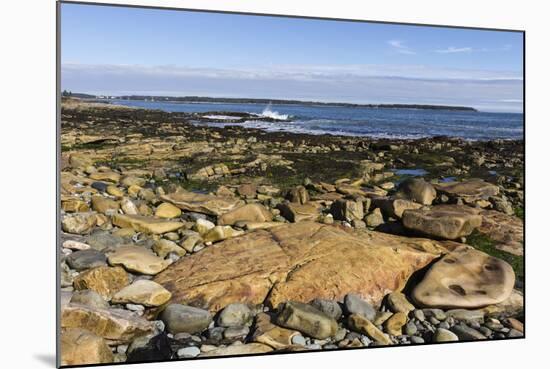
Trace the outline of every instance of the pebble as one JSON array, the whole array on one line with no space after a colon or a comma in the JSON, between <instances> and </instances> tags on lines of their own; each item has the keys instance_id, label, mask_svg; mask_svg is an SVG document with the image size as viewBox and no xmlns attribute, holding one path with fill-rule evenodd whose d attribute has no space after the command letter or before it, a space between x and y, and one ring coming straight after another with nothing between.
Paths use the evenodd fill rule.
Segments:
<instances>
[{"instance_id":1,"label":"pebble","mask_svg":"<svg viewBox=\"0 0 550 369\"><path fill-rule=\"evenodd\" d=\"M305 338L301 335L294 335L291 340L292 344L304 346L306 346L306 342Z\"/></svg>"},{"instance_id":2,"label":"pebble","mask_svg":"<svg viewBox=\"0 0 550 369\"><path fill-rule=\"evenodd\" d=\"M200 348L193 346L189 346L191 347L186 347L178 350L177 352L177 356L181 358L192 358L198 356L201 352Z\"/></svg>"},{"instance_id":3,"label":"pebble","mask_svg":"<svg viewBox=\"0 0 550 369\"><path fill-rule=\"evenodd\" d=\"M435 332L434 336L433 338L434 342L448 342L457 341L459 340L458 336L454 333L446 329L438 328Z\"/></svg>"}]
</instances>

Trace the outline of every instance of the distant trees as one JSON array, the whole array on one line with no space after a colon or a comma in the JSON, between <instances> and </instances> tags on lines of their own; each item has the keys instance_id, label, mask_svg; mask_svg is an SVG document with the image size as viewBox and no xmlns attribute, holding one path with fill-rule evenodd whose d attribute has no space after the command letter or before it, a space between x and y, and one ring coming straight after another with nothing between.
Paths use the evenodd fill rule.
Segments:
<instances>
[{"instance_id":1,"label":"distant trees","mask_svg":"<svg viewBox=\"0 0 550 369\"><path fill-rule=\"evenodd\" d=\"M72 96L72 92L71 91L63 90L62 92L62 96L64 97L68 97Z\"/></svg>"}]
</instances>

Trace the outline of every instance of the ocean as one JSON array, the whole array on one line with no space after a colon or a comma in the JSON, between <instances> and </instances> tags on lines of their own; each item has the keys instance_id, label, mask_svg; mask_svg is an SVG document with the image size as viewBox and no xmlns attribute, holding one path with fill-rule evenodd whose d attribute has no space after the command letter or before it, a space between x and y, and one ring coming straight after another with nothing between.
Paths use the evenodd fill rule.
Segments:
<instances>
[{"instance_id":1,"label":"ocean","mask_svg":"<svg viewBox=\"0 0 550 369\"><path fill-rule=\"evenodd\" d=\"M114 104L176 112L208 113L213 112L245 112L280 119L274 122L267 122L252 119L239 125L270 131L282 131L312 134L325 134L355 136L366 136L376 138L396 138L411 139L443 135L471 140L512 139L523 139L523 114L440 110L371 108L307 105L275 105L224 103L180 103L152 101L112 99L108 101ZM202 122L200 124L220 126L224 123ZM220 116L214 116L217 120L225 118Z\"/></svg>"}]
</instances>

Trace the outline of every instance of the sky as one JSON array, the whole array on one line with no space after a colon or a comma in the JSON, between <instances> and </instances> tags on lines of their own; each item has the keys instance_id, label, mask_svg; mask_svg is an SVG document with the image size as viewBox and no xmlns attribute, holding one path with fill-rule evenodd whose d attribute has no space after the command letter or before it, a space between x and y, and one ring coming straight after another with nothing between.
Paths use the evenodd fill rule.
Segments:
<instances>
[{"instance_id":1,"label":"sky","mask_svg":"<svg viewBox=\"0 0 550 369\"><path fill-rule=\"evenodd\" d=\"M61 88L71 91L105 95L150 95L269 98L332 102L429 104L470 106L485 111L522 112L523 100L523 34L518 32L480 30L311 19L117 7L63 3L61 10Z\"/></svg>"}]
</instances>

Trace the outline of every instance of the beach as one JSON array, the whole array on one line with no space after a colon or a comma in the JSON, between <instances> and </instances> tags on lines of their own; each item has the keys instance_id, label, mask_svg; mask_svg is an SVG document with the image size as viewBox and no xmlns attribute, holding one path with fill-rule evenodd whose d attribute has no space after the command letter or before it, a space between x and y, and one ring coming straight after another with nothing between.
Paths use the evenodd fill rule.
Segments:
<instances>
[{"instance_id":1,"label":"beach","mask_svg":"<svg viewBox=\"0 0 550 369\"><path fill-rule=\"evenodd\" d=\"M279 111L277 115L261 114L266 108L199 111L158 110L64 97L61 114L60 206L61 216L60 244L62 360L74 363L71 349L86 334L87 363L136 362L223 356L513 338L524 337L524 152L523 129L513 116L508 131L463 127L459 136L430 134L429 130L378 130L376 135L330 132L326 125L315 131L307 121L303 130L272 129L299 115ZM486 116L488 128L495 117ZM397 111L390 113L400 117L407 112Z\"/></svg>"}]
</instances>

